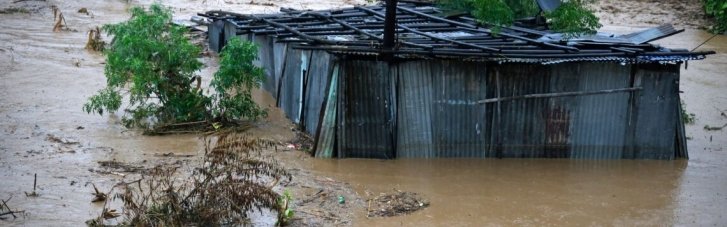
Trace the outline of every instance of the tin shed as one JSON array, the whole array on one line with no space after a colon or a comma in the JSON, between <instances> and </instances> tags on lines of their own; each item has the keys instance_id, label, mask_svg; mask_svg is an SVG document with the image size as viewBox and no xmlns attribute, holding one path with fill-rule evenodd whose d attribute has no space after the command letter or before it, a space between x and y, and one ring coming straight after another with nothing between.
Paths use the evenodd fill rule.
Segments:
<instances>
[{"instance_id":1,"label":"tin shed","mask_svg":"<svg viewBox=\"0 0 727 227\"><path fill-rule=\"evenodd\" d=\"M689 60L700 60L712 52L692 52L661 47L647 42L680 32L669 25L621 36L596 35L563 41L560 36L535 25L530 27L525 24L503 28L498 35L468 16L444 18L438 8L425 4L402 3L396 9L396 47L382 48L386 5L364 6L327 11L304 11L281 9L282 13L270 15L245 15L222 11L212 11L202 14L213 21L209 26L210 47L218 52L229 38L238 37L255 42L259 47L258 65L266 69L267 80L262 86L277 99L277 104L290 119L315 138L315 153L317 157L362 158L508 157L523 158L631 159L671 159L688 157L679 97L679 65Z\"/></svg>"}]
</instances>

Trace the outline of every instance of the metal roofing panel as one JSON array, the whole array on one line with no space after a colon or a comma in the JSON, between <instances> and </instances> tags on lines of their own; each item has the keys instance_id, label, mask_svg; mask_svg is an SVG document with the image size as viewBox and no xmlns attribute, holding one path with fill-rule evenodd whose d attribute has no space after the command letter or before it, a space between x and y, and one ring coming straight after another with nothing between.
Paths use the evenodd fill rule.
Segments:
<instances>
[{"instance_id":1,"label":"metal roofing panel","mask_svg":"<svg viewBox=\"0 0 727 227\"><path fill-rule=\"evenodd\" d=\"M541 10L545 12L549 12L554 10L558 8L560 6L561 2L561 0L537 0L537 2Z\"/></svg>"},{"instance_id":2,"label":"metal roofing panel","mask_svg":"<svg viewBox=\"0 0 727 227\"><path fill-rule=\"evenodd\" d=\"M645 43L656 40L676 34L681 32L685 30L678 30L674 28L671 24L665 24L658 27L651 28L644 30L624 35L618 37L629 39L632 43L636 44L640 44Z\"/></svg>"},{"instance_id":3,"label":"metal roofing panel","mask_svg":"<svg viewBox=\"0 0 727 227\"><path fill-rule=\"evenodd\" d=\"M214 21L221 20L235 21L236 32L255 34L274 34L284 38L283 40L320 50L329 50L369 52L379 54L392 52L397 56L405 55L438 58L446 56L475 57L484 59L515 58L549 59L554 62L560 59L577 59L586 62L594 57L618 57L632 60L655 53L670 57L679 56L696 57L715 53L713 52L691 52L677 53L656 45L644 44L634 45L634 43L641 43L678 32L668 25L638 33L617 37L599 35L566 41L561 38L550 39L546 41L539 38L557 35L550 31L529 29L513 26L502 29L498 34L494 34L487 25L482 25L467 16L451 18L442 18L435 7L417 7L413 4L401 3L397 7L397 48L393 50L382 50L384 11L384 5L368 6L359 6L338 10L300 11L285 8L283 13L271 15L246 15L220 11L210 11L204 14ZM549 7L554 6L546 1L540 1L541 6ZM641 58L640 61L656 61L651 58Z\"/></svg>"}]
</instances>

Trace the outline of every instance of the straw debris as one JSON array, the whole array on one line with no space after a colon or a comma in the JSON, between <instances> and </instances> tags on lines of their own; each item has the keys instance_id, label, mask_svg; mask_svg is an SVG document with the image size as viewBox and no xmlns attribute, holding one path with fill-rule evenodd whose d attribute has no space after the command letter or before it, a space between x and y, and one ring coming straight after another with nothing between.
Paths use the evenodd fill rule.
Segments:
<instances>
[{"instance_id":1,"label":"straw debris","mask_svg":"<svg viewBox=\"0 0 727 227\"><path fill-rule=\"evenodd\" d=\"M395 190L395 193L383 194L373 199L369 200L368 216L371 217L377 216L382 217L387 217L403 215L411 213L429 206L429 202L414 192L406 192Z\"/></svg>"},{"instance_id":2,"label":"straw debris","mask_svg":"<svg viewBox=\"0 0 727 227\"><path fill-rule=\"evenodd\" d=\"M266 208L278 212L278 221L283 220L285 205L278 202L281 196L272 190L274 184L283 180L291 181L291 175L272 159L261 154L262 148L274 146L275 142L253 138L238 134L218 135L217 140L205 139L205 153L201 167L197 168L187 180L182 182L175 176L177 168L171 168L160 166L150 170L146 178L116 185L122 192L115 195L112 200L120 199L124 203L119 215L124 219L116 223L121 226L202 226L241 225L249 222L247 213ZM106 219L115 219L113 209L108 207L108 200L100 217L87 221L88 226L99 226L108 224Z\"/></svg>"}]
</instances>

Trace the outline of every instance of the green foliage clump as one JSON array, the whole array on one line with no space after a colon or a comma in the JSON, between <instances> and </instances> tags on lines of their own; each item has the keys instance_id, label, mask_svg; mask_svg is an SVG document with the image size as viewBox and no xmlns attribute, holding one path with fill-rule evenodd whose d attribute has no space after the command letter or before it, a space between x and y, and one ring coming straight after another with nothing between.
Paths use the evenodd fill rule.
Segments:
<instances>
[{"instance_id":1,"label":"green foliage clump","mask_svg":"<svg viewBox=\"0 0 727 227\"><path fill-rule=\"evenodd\" d=\"M493 30L495 33L499 33L501 26L509 26L513 23L514 19L514 13L511 9L507 4L501 0L473 0L472 2L473 6L472 11L473 16L479 20L494 25Z\"/></svg>"},{"instance_id":2,"label":"green foliage clump","mask_svg":"<svg viewBox=\"0 0 727 227\"><path fill-rule=\"evenodd\" d=\"M439 0L438 4L446 10L470 13L478 20L482 23L494 25L493 30L495 34L499 33L501 27L512 25L514 20L520 18L536 16L540 11L538 6L534 0ZM601 27L598 17L596 17L593 11L586 6L594 1L592 0L571 0L563 3L558 9L544 15L547 19L550 29L559 32L564 33L566 38L571 38L583 34L591 34Z\"/></svg>"},{"instance_id":3,"label":"green foliage clump","mask_svg":"<svg viewBox=\"0 0 727 227\"><path fill-rule=\"evenodd\" d=\"M570 1L562 3L557 9L552 12L546 13L546 17L550 26L550 28L557 32L564 33L566 38L572 38L584 34L595 34L598 28L602 26L599 22L599 18L595 16L593 10L587 8L588 0L570 0Z\"/></svg>"},{"instance_id":4,"label":"green foliage clump","mask_svg":"<svg viewBox=\"0 0 727 227\"><path fill-rule=\"evenodd\" d=\"M722 33L727 31L727 0L704 0L705 11L707 15L713 17L715 20L715 25L712 26L710 30L715 33Z\"/></svg>"},{"instance_id":5,"label":"green foliage clump","mask_svg":"<svg viewBox=\"0 0 727 227\"><path fill-rule=\"evenodd\" d=\"M213 109L213 114L224 119L237 119L241 118L254 119L266 115L265 111L256 105L252 98L251 93L252 89L258 87L262 83L265 78L263 69L252 64L253 60L257 59L257 46L249 42L245 42L238 38L233 38L226 44L221 53L220 69L214 75L211 85L217 93L212 100L217 101L217 108Z\"/></svg>"},{"instance_id":6,"label":"green foliage clump","mask_svg":"<svg viewBox=\"0 0 727 227\"><path fill-rule=\"evenodd\" d=\"M686 107L686 103L685 105L684 100L680 99L681 116L684 123L687 124L694 124L696 117L694 113L691 113L687 112Z\"/></svg>"},{"instance_id":7,"label":"green foliage clump","mask_svg":"<svg viewBox=\"0 0 727 227\"><path fill-rule=\"evenodd\" d=\"M217 94L213 95L205 95L199 85L195 86L194 82L200 83L200 78L194 74L203 67L202 63L197 59L200 55L201 49L186 38L186 28L171 24L172 11L158 4L152 4L147 11L140 7L135 7L130 10L132 16L127 22L103 26L103 30L114 37L109 47L105 52L107 60L105 71L108 86L89 99L82 109L89 113L99 113L117 111L121 106L122 93L128 96L128 105L123 120L125 126L130 127L150 128L155 125L168 125L187 122L227 122L243 119L255 119L265 113L251 100L251 87L256 86L263 78L262 69L252 66L251 61L257 57L252 44L244 44L247 49L238 54L223 54L220 72L215 74L213 85ZM228 92L235 92L231 96ZM231 51L240 51L239 48Z\"/></svg>"}]
</instances>

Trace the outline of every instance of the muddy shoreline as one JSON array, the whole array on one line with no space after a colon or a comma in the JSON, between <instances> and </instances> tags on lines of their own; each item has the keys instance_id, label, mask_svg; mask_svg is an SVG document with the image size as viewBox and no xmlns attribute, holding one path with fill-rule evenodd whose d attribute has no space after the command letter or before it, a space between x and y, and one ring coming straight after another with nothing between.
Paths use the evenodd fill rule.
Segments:
<instances>
[{"instance_id":1,"label":"muddy shoreline","mask_svg":"<svg viewBox=\"0 0 727 227\"><path fill-rule=\"evenodd\" d=\"M415 225L419 226L470 225L725 225L727 218L722 212L727 204L727 130L705 131L704 126L726 124L727 98L723 93L727 85L727 36L714 36L698 29L701 23L685 21L686 32L658 41L659 45L699 50L714 50L719 53L703 61L695 61L682 68L681 94L688 112L696 114L696 123L686 126L691 160L665 161L633 160L592 161L551 160L478 160L456 159L430 160L365 160L359 159L327 160L315 159L300 151L284 149L288 142L295 139L294 127L275 106L272 96L257 90L254 98L270 110L269 117L258 124L249 133L281 142L278 150L270 150L294 175L292 182L280 190L291 189L296 212L294 225L353 225L362 226ZM80 109L86 99L105 84L103 74L104 56L84 49L88 30L103 24L120 22L129 17L125 10L134 5L149 5L152 1L48 1L0 2L0 9L14 6L28 8L28 13L0 14L0 158L0 199L12 198L7 204L12 208L26 211L26 217L0 221L0 225L21 226L77 226L101 213L101 206L91 202L94 184L104 191L117 183L137 178L140 174L130 170L164 164L181 165L180 171L191 171L203 153L203 142L197 135L143 136L140 132L123 128L117 115L88 115ZM252 5L248 1L206 0L192 1L170 0L162 3L174 7L175 17L185 19L199 11L222 9L251 13L275 12L278 7L318 9L365 3L367 1L323 0L256 1ZM367 200L396 190L415 192L431 203L429 207L407 215L392 217L369 217ZM639 1L637 9L621 11L601 21L606 25L602 30L615 33L626 33L659 23L680 20L678 15L669 15L665 21L627 20L632 14L649 9L649 1ZM51 5L57 5L65 15L70 31L54 32ZM216 57L204 57L205 68L199 73L207 82L217 66ZM38 175L38 197L26 197L24 193L32 191L34 174ZM79 8L88 8L89 14L77 13ZM262 220L255 225L270 225L269 221Z\"/></svg>"}]
</instances>

